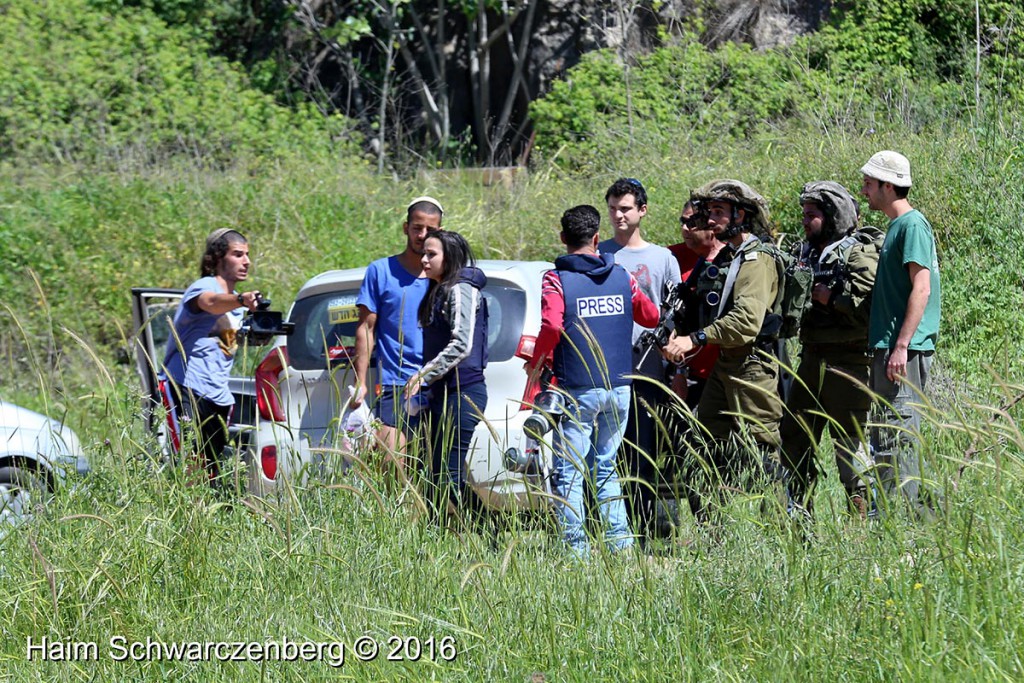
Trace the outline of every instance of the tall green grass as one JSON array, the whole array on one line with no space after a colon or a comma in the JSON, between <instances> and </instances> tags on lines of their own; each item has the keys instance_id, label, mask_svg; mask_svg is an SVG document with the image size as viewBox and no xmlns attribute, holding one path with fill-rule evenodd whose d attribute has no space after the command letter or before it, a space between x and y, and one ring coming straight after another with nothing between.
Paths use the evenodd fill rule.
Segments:
<instances>
[{"instance_id":1,"label":"tall green grass","mask_svg":"<svg viewBox=\"0 0 1024 683\"><path fill-rule=\"evenodd\" d=\"M45 515L8 532L2 541L3 642L0 657L11 680L313 680L341 677L357 680L1018 680L1024 673L1018 646L1024 631L1021 495L1024 440L1014 418L977 407L989 420L930 411L924 447L947 499L948 511L932 524L916 523L901 513L867 524L845 514L841 490L830 478L818 494L818 516L811 541L763 516L758 497L737 496L727 509L728 523L717 541L706 538L684 517L677 537L655 554L595 555L588 563L575 560L543 526L505 517L501 533L447 532L431 524L373 472L341 478L336 484L289 488L279 499L226 501L203 487L188 487L152 457L154 444L131 428L136 398L112 380L101 380L96 397L110 423L124 426L88 448L95 471L86 482L59 495ZM358 660L351 649L338 670L323 662L116 662L109 641L301 641L354 643L368 635L387 646L389 637L446 642L454 660L423 656L418 661ZM44 638L97 643L97 662L26 661L27 642ZM962 477L957 476L968 443L974 455Z\"/></svg>"},{"instance_id":2,"label":"tall green grass","mask_svg":"<svg viewBox=\"0 0 1024 683\"><path fill-rule=\"evenodd\" d=\"M1014 236L1024 200L1016 189L1024 183L1024 132L994 122L988 130L952 124L923 136L896 131L856 137L844 132L815 137L796 129L738 143L700 146L657 134L608 156L606 164L575 175L554 166L541 166L509 187L481 185L449 175L397 180L375 176L356 162L340 162L313 150L301 159L250 163L222 173L187 165L141 175L91 173L90 169L2 169L0 178L0 354L13 368L29 357L38 358L54 400L65 405L90 388L92 371L72 333L101 357L109 370L131 377L125 366L130 333L129 288L139 285L185 287L196 275L200 244L211 229L227 224L243 230L252 240L254 268L249 285L270 293L277 305L286 307L304 280L326 269L359 266L402 247L402 211L407 199L427 191L439 197L447 208L446 226L465 233L484 257L551 260L560 253L556 225L562 210L578 202L602 205L605 188L620 175L641 177L652 202L643 228L648 239L663 244L679 241L677 215L690 189L716 176L742 177L768 198L778 229L794 235L800 227L798 192L807 179L832 178L858 190L860 165L878 148L899 148L913 160L915 183L910 199L933 223L939 243L945 313L938 361L949 370L950 392L991 393L991 375L1018 378L1024 348L1016 331L1024 325L1020 283L1024 280L1024 244ZM30 401L38 382L22 371L0 377L0 388ZM864 221L884 226L886 217L867 211ZM56 377L52 369L59 365L67 370Z\"/></svg>"}]
</instances>

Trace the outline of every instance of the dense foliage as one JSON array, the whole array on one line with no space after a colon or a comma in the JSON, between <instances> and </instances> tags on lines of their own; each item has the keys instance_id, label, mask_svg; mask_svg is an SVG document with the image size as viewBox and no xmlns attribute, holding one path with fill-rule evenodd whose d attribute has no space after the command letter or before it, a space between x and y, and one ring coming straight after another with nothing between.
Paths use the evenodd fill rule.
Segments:
<instances>
[{"instance_id":1,"label":"dense foliage","mask_svg":"<svg viewBox=\"0 0 1024 683\"><path fill-rule=\"evenodd\" d=\"M276 104L272 97L251 87L247 73L225 59L207 56L204 39L186 28L172 28L146 8L122 8L115 12L84 0L45 2L5 0L0 5L0 43L5 57L0 63L0 159L20 159L102 162L133 160L148 162L184 155L208 163L224 163L243 156L347 139L346 124L342 119L325 119L308 104L289 109Z\"/></svg>"}]
</instances>

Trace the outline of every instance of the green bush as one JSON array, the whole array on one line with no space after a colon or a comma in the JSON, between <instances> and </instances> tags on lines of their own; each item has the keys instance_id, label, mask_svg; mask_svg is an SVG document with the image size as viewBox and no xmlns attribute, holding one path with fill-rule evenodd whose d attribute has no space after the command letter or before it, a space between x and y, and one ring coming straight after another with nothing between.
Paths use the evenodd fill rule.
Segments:
<instances>
[{"instance_id":1,"label":"green bush","mask_svg":"<svg viewBox=\"0 0 1024 683\"><path fill-rule=\"evenodd\" d=\"M654 50L627 66L611 50L591 53L562 80L555 83L548 94L531 105L539 152L543 157L562 149L560 158L574 164L589 164L626 140L658 145L657 139L678 140L680 136L695 141L714 139L736 140L800 120L812 128L829 129L837 126L854 130L878 127L890 121L919 128L937 119L917 112L947 112L954 92L931 80L910 79L910 71L901 67L884 68L878 65L836 75L836 69L820 57L824 38L813 36L799 41L792 47L761 51L731 42L710 51L692 34L679 43Z\"/></svg>"},{"instance_id":2,"label":"green bush","mask_svg":"<svg viewBox=\"0 0 1024 683\"><path fill-rule=\"evenodd\" d=\"M332 135L339 140L348 139L347 125L341 118L325 119L307 104L291 110L275 104L272 98L252 88L243 70L223 59L206 56L206 45L187 29L170 28L147 9L122 8L115 12L96 8L87 0L40 1L6 0L0 4L0 46L5 57L0 64L0 159L21 158L84 161L138 159L146 162L181 153L208 162L223 163L247 154L262 154L309 143L329 144Z\"/></svg>"},{"instance_id":3,"label":"green bush","mask_svg":"<svg viewBox=\"0 0 1024 683\"><path fill-rule=\"evenodd\" d=\"M704 137L721 135L742 136L766 124L783 119L797 110L799 97L804 92L803 79L794 62L781 52L757 52L745 45L729 44L718 50L709 52L692 34L676 45L668 46L638 58L634 65L624 65L612 50L589 52L564 80L556 81L548 94L530 106L540 153L551 153L565 145L572 145L571 158L578 161L598 152L602 145L597 141L601 134L633 138L638 128L657 129L674 136L681 132Z\"/></svg>"}]
</instances>

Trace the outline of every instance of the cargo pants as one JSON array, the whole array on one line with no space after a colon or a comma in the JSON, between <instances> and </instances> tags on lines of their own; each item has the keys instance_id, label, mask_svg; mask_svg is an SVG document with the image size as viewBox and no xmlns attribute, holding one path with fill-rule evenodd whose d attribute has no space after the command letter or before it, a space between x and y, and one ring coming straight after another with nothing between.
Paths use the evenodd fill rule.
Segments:
<instances>
[{"instance_id":1,"label":"cargo pants","mask_svg":"<svg viewBox=\"0 0 1024 683\"><path fill-rule=\"evenodd\" d=\"M815 455L827 426L832 438L838 474L848 496L856 493L862 495L869 485L867 470L872 466L865 435L868 414L871 404L869 377L871 358L864 349L852 348L837 344L806 344L803 350L796 378L792 385L781 427L782 461L791 474L790 492L796 502L809 509L818 472Z\"/></svg>"},{"instance_id":2,"label":"cargo pants","mask_svg":"<svg viewBox=\"0 0 1024 683\"><path fill-rule=\"evenodd\" d=\"M699 462L688 464L686 477L689 486L696 489L697 496L689 496L692 510L699 523L707 520L708 507L720 500L722 492L729 489L750 490L762 488L771 482L783 478L778 456L780 440L779 426L784 408L778 392L779 367L775 356L748 346L722 350L718 361L708 380L697 410L697 419L708 435Z\"/></svg>"},{"instance_id":3,"label":"cargo pants","mask_svg":"<svg viewBox=\"0 0 1024 683\"><path fill-rule=\"evenodd\" d=\"M942 502L936 484L920 451L920 435L922 408L925 402L923 396L931 368L933 353L912 350L908 353L906 378L899 382L891 382L886 375L890 351L876 348L873 361L871 386L878 398L873 407L875 425L871 431L871 443L874 450L878 477L891 505L898 499L897 494L902 493L916 514L925 520L933 517L935 504Z\"/></svg>"}]
</instances>

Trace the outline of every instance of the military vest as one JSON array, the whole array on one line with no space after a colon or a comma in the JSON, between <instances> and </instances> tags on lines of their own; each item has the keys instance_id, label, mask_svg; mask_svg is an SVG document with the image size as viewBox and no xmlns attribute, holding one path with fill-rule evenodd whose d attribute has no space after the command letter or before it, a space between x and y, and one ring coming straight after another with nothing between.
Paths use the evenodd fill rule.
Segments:
<instances>
[{"instance_id":1,"label":"military vest","mask_svg":"<svg viewBox=\"0 0 1024 683\"><path fill-rule=\"evenodd\" d=\"M780 313L784 294L784 266L781 259L781 253L773 243L763 241L755 236L750 236L735 252L733 258L722 264L717 263L708 265L697 280L697 295L701 304L701 327L705 327L726 314L732 308L733 302L732 291L744 259L751 254L762 253L769 255L776 265L779 278L778 292L771 309L765 316L762 328L757 338L758 342L771 341L779 337L783 319ZM729 253L724 249L722 254Z\"/></svg>"}]
</instances>

